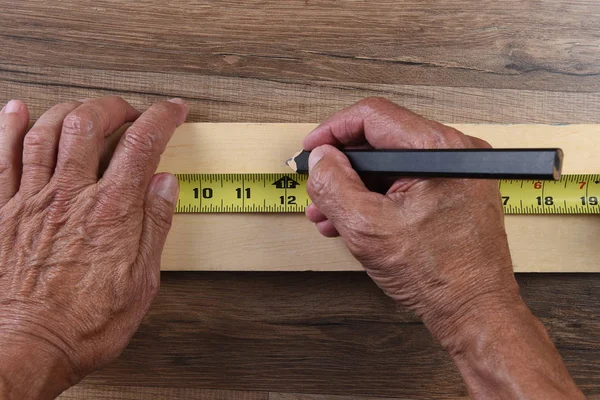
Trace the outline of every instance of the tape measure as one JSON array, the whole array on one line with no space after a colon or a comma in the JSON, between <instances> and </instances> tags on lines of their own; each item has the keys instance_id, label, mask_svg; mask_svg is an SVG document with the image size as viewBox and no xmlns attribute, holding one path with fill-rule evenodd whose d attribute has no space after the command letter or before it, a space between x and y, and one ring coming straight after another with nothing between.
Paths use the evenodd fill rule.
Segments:
<instances>
[{"instance_id":1,"label":"tape measure","mask_svg":"<svg viewBox=\"0 0 600 400\"><path fill-rule=\"evenodd\" d=\"M245 174L176 174L180 184L180 194L176 209L176 213L278 213L303 212L311 202L306 192L307 175L293 174ZM600 214L600 174L565 175L558 181L512 180L500 180L499 185L505 214Z\"/></svg>"}]
</instances>

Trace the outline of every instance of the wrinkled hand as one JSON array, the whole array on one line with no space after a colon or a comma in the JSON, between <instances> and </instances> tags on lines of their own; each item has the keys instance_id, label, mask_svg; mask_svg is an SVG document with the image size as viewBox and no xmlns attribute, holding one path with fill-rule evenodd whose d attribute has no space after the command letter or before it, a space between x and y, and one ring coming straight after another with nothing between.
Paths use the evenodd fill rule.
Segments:
<instances>
[{"instance_id":1,"label":"wrinkled hand","mask_svg":"<svg viewBox=\"0 0 600 400\"><path fill-rule=\"evenodd\" d=\"M178 191L176 178L168 174L154 174L161 154L176 127L186 119L189 108L178 99L156 104L141 115L125 101L115 96L86 101L60 104L47 111L28 131L28 111L24 103L11 101L0 113L0 298L0 393L13 398L53 397L91 371L117 357L125 347L148 309L159 288L160 256L171 222ZM119 142L105 172L101 174L100 163L105 147L105 138L128 122L133 122Z\"/></svg>"},{"instance_id":2,"label":"wrinkled hand","mask_svg":"<svg viewBox=\"0 0 600 400\"><path fill-rule=\"evenodd\" d=\"M400 179L367 183L382 189L384 194L369 190L351 166L348 160L335 146L354 146L387 149L460 148L490 147L486 142L463 134L457 130L426 119L383 99L371 98L344 109L324 122L305 138L304 149L311 150L308 192L313 202L305 213L324 236L340 235L351 252L362 264L374 281L391 297L416 312L445 347L452 351L454 332L469 313L492 309L499 302L520 301L504 228L503 215L497 181L454 179Z\"/></svg>"}]
</instances>

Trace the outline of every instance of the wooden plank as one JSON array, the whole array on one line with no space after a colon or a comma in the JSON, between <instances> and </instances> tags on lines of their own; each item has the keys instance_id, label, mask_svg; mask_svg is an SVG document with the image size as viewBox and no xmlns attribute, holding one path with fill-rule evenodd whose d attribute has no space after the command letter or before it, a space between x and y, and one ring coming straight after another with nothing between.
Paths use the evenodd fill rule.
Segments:
<instances>
[{"instance_id":1,"label":"wooden plank","mask_svg":"<svg viewBox=\"0 0 600 400\"><path fill-rule=\"evenodd\" d=\"M303 215L293 214L279 215L245 214L176 215L163 256L163 270L361 270L360 266L346 250L340 239L326 239L321 237ZM312 124L186 124L178 130L163 157L159 170L180 173L290 172L284 161L300 149L302 138L316 125ZM600 216L507 216L506 224L516 272L600 272L597 239L600 235ZM600 159L595 152L600 144L600 125L453 125L458 129L468 134L486 139L496 147L560 147L565 151L564 173L571 174L600 172ZM243 161L248 153L256 157L249 164Z\"/></svg>"}]
</instances>

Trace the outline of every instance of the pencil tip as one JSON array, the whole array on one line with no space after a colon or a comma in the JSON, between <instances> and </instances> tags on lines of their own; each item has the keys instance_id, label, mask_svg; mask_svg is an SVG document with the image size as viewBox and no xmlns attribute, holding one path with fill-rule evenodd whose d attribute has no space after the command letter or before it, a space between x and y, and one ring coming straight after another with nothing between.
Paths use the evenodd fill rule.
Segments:
<instances>
[{"instance_id":1,"label":"pencil tip","mask_svg":"<svg viewBox=\"0 0 600 400\"><path fill-rule=\"evenodd\" d=\"M290 167L293 171L297 172L297 164L295 159L302 151L295 153L292 157L287 160L286 161L286 165Z\"/></svg>"}]
</instances>

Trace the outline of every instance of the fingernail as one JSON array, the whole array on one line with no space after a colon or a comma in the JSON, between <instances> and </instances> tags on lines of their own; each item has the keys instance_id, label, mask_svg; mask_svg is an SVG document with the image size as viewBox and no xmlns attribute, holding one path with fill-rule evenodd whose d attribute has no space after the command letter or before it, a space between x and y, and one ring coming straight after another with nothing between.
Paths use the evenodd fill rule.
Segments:
<instances>
[{"instance_id":1,"label":"fingernail","mask_svg":"<svg viewBox=\"0 0 600 400\"><path fill-rule=\"evenodd\" d=\"M186 103L180 98L174 98L167 101L169 101L170 102L181 105L182 105Z\"/></svg>"},{"instance_id":2,"label":"fingernail","mask_svg":"<svg viewBox=\"0 0 600 400\"><path fill-rule=\"evenodd\" d=\"M10 100L6 105L4 109L4 112L7 113L15 113L19 111L21 107L21 102L20 102L16 100Z\"/></svg>"},{"instance_id":3,"label":"fingernail","mask_svg":"<svg viewBox=\"0 0 600 400\"><path fill-rule=\"evenodd\" d=\"M170 174L161 175L161 179L157 182L155 190L156 190L156 194L171 204L175 204L178 198L179 190L179 186L177 178Z\"/></svg>"},{"instance_id":4,"label":"fingernail","mask_svg":"<svg viewBox=\"0 0 600 400\"><path fill-rule=\"evenodd\" d=\"M319 161L320 161L324 154L322 147L318 147L311 151L311 152L309 156L308 165L309 163L309 173L318 162Z\"/></svg>"}]
</instances>

